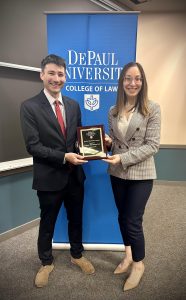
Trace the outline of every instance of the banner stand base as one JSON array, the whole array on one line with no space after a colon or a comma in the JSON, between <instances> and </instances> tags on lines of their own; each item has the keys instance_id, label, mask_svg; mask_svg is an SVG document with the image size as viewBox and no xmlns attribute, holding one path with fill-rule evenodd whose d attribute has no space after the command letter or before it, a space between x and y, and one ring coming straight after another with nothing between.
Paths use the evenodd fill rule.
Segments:
<instances>
[{"instance_id":1,"label":"banner stand base","mask_svg":"<svg viewBox=\"0 0 186 300\"><path fill-rule=\"evenodd\" d=\"M123 251L125 250L125 246L122 244L90 244L86 243L88 244L83 244L84 249L87 250L100 250L117 251ZM57 250L62 250L60 249L66 250L70 249L70 244L68 243L52 243L52 249Z\"/></svg>"}]
</instances>

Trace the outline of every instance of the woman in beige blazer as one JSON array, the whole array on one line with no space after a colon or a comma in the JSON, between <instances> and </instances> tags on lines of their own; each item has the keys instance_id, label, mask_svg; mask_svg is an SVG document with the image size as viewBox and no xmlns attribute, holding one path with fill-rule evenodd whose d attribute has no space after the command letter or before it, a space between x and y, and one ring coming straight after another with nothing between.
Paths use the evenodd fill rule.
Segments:
<instances>
[{"instance_id":1,"label":"woman in beige blazer","mask_svg":"<svg viewBox=\"0 0 186 300\"><path fill-rule=\"evenodd\" d=\"M119 79L116 106L111 107L109 114L109 126L110 132L106 139L107 146L111 148L112 155L103 161L109 162L109 167L108 171L110 175L113 192L118 212L118 220L125 248L125 257L117 267L114 272L116 274L126 272L131 265L132 268L129 276L124 284L124 291L134 288L139 284L145 269L143 261L145 254L145 244L142 224L145 207L152 190L153 185L153 181L156 177L156 173L153 155L158 151L160 140L160 126L161 118L159 105L149 100L147 93L147 83L145 74L142 66L138 63L133 62L124 66Z\"/></svg>"}]
</instances>

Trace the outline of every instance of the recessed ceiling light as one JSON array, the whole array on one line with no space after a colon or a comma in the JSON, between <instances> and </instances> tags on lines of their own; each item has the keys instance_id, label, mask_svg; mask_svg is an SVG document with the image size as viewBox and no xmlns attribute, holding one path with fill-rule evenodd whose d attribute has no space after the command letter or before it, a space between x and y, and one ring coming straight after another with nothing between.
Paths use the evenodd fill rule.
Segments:
<instances>
[{"instance_id":1,"label":"recessed ceiling light","mask_svg":"<svg viewBox=\"0 0 186 300\"><path fill-rule=\"evenodd\" d=\"M147 0L129 0L135 4L141 4L149 1Z\"/></svg>"}]
</instances>

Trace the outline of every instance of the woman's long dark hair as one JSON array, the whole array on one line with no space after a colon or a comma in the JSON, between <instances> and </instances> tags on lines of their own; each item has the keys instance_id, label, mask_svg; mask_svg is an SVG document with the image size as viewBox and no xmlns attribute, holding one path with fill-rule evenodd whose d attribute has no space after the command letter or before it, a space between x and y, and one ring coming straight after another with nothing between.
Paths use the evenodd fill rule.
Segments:
<instances>
[{"instance_id":1,"label":"woman's long dark hair","mask_svg":"<svg viewBox=\"0 0 186 300\"><path fill-rule=\"evenodd\" d=\"M135 105L135 109L139 109L137 110L144 116L148 115L149 111L148 106L148 100L149 102L148 95L148 88L145 73L142 66L139 63L135 62L130 62L124 66L120 74L118 85L117 98L116 105L113 109L113 116L118 116L119 113L121 113L126 105L127 101L127 96L123 88L123 81L125 76L128 69L137 66L141 74L142 80L142 84L141 89L138 95L137 96L137 100Z\"/></svg>"}]
</instances>

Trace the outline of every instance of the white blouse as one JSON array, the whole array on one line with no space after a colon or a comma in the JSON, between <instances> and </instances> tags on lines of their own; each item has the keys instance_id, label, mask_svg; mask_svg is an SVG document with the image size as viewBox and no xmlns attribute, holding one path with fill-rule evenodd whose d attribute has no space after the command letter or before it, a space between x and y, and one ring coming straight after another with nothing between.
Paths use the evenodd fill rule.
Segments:
<instances>
[{"instance_id":1,"label":"white blouse","mask_svg":"<svg viewBox=\"0 0 186 300\"><path fill-rule=\"evenodd\" d=\"M128 120L125 115L119 116L118 119L118 128L120 132L121 136L125 137L128 127L134 112L134 111L133 109L128 118Z\"/></svg>"}]
</instances>

